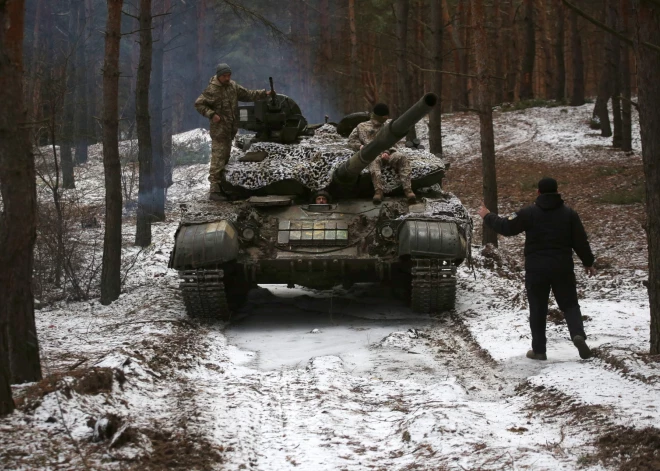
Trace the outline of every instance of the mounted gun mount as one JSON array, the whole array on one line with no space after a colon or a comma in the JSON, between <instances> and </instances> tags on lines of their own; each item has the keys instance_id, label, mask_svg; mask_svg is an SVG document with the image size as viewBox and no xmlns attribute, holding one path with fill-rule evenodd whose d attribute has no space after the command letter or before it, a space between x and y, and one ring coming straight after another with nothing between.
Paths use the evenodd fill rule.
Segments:
<instances>
[{"instance_id":1,"label":"mounted gun mount","mask_svg":"<svg viewBox=\"0 0 660 471\"><path fill-rule=\"evenodd\" d=\"M239 105L239 129L255 132L255 136L238 136L235 143L241 150L248 150L253 142L274 142L286 144L298 142L300 137L304 135L313 135L313 131L307 132L307 121L303 115L299 106L293 99L284 95L275 93L272 76L268 78L271 92L269 97L264 100L255 101L253 105Z\"/></svg>"},{"instance_id":2,"label":"mounted gun mount","mask_svg":"<svg viewBox=\"0 0 660 471\"><path fill-rule=\"evenodd\" d=\"M391 169L382 170L387 196L381 205L374 205L371 199L373 188L362 191L371 180L366 168L382 151L391 147L437 103L437 96L428 93L414 106L379 131L372 142L356 153L347 148L347 142L330 123L323 125L314 136L296 145L267 142L257 142L253 148L269 155L261 162L243 163L238 157L245 153L235 149L223 175L223 186L234 201L212 202L191 202L185 205L182 221L177 231L169 266L179 271L183 299L189 316L228 319L246 298L249 290L260 283L296 284L315 289L327 289L339 284L346 286L362 282L383 282L405 296L415 312L433 313L454 309L457 267L470 256L472 220L458 198L443 191L440 185L446 167L443 159L422 150L401 148L411 159L413 183L420 191L421 203L411 205L395 194L400 183ZM316 204L313 196L324 190L329 192L328 203ZM270 99L262 105L278 114Z\"/></svg>"}]
</instances>

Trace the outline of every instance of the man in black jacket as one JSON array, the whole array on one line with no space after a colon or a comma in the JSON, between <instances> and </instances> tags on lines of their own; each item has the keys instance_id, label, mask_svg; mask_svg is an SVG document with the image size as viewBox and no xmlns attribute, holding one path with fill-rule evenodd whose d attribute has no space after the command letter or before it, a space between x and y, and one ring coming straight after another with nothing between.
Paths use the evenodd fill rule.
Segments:
<instances>
[{"instance_id":1,"label":"man in black jacket","mask_svg":"<svg viewBox=\"0 0 660 471\"><path fill-rule=\"evenodd\" d=\"M579 352L580 357L584 359L590 358L592 354L587 344L577 294L572 251L574 250L582 262L589 277L595 274L594 259L584 228L577 212L566 206L557 190L557 181L551 178L545 177L538 182L538 196L534 204L526 207L508 217L500 217L492 213L482 204L479 213L485 224L501 235L512 236L525 232L525 283L530 309L530 324L532 335L532 350L527 352L527 357L536 360L546 360L546 321L550 288L552 289L559 308L563 311L572 340Z\"/></svg>"}]
</instances>

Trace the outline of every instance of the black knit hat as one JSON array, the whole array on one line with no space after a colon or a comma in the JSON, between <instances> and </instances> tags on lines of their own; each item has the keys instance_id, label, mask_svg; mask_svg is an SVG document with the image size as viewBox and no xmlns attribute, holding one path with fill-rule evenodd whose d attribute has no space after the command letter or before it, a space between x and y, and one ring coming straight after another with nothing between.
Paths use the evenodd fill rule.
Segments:
<instances>
[{"instance_id":1,"label":"black knit hat","mask_svg":"<svg viewBox=\"0 0 660 471\"><path fill-rule=\"evenodd\" d=\"M555 179L548 177L543 177L538 183L538 189L541 194L548 193L556 193L558 188L557 182Z\"/></svg>"},{"instance_id":2,"label":"black knit hat","mask_svg":"<svg viewBox=\"0 0 660 471\"><path fill-rule=\"evenodd\" d=\"M220 76L227 73L231 73L231 69L228 64L224 63L221 63L216 66L216 76Z\"/></svg>"},{"instance_id":3,"label":"black knit hat","mask_svg":"<svg viewBox=\"0 0 660 471\"><path fill-rule=\"evenodd\" d=\"M384 117L389 115L389 109L387 105L383 103L379 103L374 106L373 110L373 114L377 116Z\"/></svg>"}]
</instances>

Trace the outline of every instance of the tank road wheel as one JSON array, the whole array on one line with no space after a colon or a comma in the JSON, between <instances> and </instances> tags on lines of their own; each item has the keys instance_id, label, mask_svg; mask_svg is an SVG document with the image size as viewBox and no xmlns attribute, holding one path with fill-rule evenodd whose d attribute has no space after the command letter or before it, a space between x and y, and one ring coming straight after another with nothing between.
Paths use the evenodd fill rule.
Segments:
<instances>
[{"instance_id":1,"label":"tank road wheel","mask_svg":"<svg viewBox=\"0 0 660 471\"><path fill-rule=\"evenodd\" d=\"M456 283L455 268L448 264L446 266L441 260L435 259L414 259L412 264L411 273L411 307L414 312L425 313L430 313L441 312L454 309L456 297Z\"/></svg>"},{"instance_id":2,"label":"tank road wheel","mask_svg":"<svg viewBox=\"0 0 660 471\"><path fill-rule=\"evenodd\" d=\"M187 313L190 317L223 320L229 320L231 313L227 300L223 279L224 275L223 270L192 270L180 271L179 275L182 280L180 286Z\"/></svg>"}]
</instances>

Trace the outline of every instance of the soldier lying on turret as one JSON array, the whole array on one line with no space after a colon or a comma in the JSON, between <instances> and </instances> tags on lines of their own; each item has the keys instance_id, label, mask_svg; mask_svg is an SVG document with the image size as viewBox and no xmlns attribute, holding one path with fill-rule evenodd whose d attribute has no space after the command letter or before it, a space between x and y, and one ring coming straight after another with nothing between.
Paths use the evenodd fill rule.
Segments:
<instances>
[{"instance_id":1,"label":"soldier lying on turret","mask_svg":"<svg viewBox=\"0 0 660 471\"><path fill-rule=\"evenodd\" d=\"M383 184L381 173L383 165L390 166L398 175L402 185L404 193L410 204L416 203L416 196L411 187L411 168L407 156L401 152L397 152L395 148L391 148L380 155L370 164L369 168L375 192L373 198L373 202L377 204L381 203L384 197ZM389 115L389 109L387 105L382 103L377 103L373 109L369 121L358 124L349 137L348 144L350 148L357 151L366 145L370 143L388 119Z\"/></svg>"}]
</instances>

